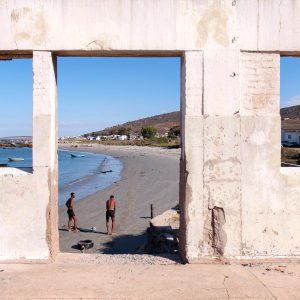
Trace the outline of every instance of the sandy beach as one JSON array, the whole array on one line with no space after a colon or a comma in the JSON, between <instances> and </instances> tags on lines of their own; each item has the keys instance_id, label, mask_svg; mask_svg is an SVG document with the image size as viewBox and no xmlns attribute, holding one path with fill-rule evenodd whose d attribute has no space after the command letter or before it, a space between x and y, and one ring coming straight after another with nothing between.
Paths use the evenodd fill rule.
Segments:
<instances>
[{"instance_id":1,"label":"sandy beach","mask_svg":"<svg viewBox=\"0 0 300 300\"><path fill-rule=\"evenodd\" d=\"M157 215L177 205L179 200L179 165L180 149L167 149L146 147L126 146L105 146L96 144L91 147L85 146L78 146L75 151L81 151L106 154L110 155L121 160L124 166L121 174L122 178L111 186L103 190L89 196L75 203L75 211L78 221L79 233L68 232L66 228L67 220L67 208L64 206L59 207L59 222L60 250L63 252L80 252L76 246L79 240L91 239L94 243L94 248L85 251L90 252L113 254L143 253L143 247L146 241L145 231L149 224L150 216L150 204L154 205L154 214ZM112 193L117 200L116 219L116 228L117 234L113 236L106 235L105 216L105 203ZM70 149L75 150L69 145L58 145L63 149ZM93 226L97 228L94 233L91 229Z\"/></svg>"}]
</instances>

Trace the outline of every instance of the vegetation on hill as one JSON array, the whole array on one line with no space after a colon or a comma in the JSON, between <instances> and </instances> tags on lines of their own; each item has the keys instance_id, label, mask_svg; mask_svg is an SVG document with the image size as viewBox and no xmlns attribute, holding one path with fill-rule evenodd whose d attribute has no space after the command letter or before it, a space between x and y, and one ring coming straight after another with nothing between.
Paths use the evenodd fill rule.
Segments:
<instances>
[{"instance_id":1,"label":"vegetation on hill","mask_svg":"<svg viewBox=\"0 0 300 300\"><path fill-rule=\"evenodd\" d=\"M178 110L177 112L173 112L154 116L141 119L110 127L97 131L85 134L85 136L91 135L92 136L117 134L122 135L134 134L138 135L141 134L141 128L151 127L155 128L158 134L164 134L169 132L170 128L177 126L179 126L180 122L180 113Z\"/></svg>"}]
</instances>

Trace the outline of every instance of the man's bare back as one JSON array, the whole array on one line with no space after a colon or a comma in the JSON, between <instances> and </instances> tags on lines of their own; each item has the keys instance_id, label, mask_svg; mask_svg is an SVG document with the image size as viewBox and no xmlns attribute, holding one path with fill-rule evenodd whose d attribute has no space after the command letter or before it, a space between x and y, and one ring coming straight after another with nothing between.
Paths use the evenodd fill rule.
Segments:
<instances>
[{"instance_id":1,"label":"man's bare back","mask_svg":"<svg viewBox=\"0 0 300 300\"><path fill-rule=\"evenodd\" d=\"M106 209L109 210L113 210L113 211L115 210L116 202L114 198L111 198L107 200L106 203Z\"/></svg>"}]
</instances>

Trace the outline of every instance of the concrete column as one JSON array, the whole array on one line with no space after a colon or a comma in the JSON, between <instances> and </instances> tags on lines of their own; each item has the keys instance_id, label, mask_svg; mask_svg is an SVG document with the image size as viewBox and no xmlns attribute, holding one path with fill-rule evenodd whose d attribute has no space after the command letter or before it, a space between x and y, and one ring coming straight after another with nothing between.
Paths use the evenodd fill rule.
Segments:
<instances>
[{"instance_id":1,"label":"concrete column","mask_svg":"<svg viewBox=\"0 0 300 300\"><path fill-rule=\"evenodd\" d=\"M241 80L242 84L241 95L241 113L242 117L241 130L243 139L241 144L242 174L242 217L243 221L242 226L243 233L242 238L244 256L256 257L289 255L295 248L296 240L290 228L299 228L299 220L294 223L292 210L297 211L297 205L291 205L293 197L288 197L289 193L285 190L280 177L280 130L281 126L280 111L280 55L276 53L252 53L242 52L241 57Z\"/></svg>"},{"instance_id":2,"label":"concrete column","mask_svg":"<svg viewBox=\"0 0 300 300\"><path fill-rule=\"evenodd\" d=\"M180 207L181 211L180 228L180 252L182 257L188 261L192 260L200 255L203 236L203 226L204 222L203 217L203 117L202 113L203 73L203 51L187 51L182 58L181 71L182 75L181 80L181 117L182 139L182 150L180 170Z\"/></svg>"},{"instance_id":3,"label":"concrete column","mask_svg":"<svg viewBox=\"0 0 300 300\"><path fill-rule=\"evenodd\" d=\"M46 211L46 223L47 221L46 238L50 253L53 257L57 253L58 249L58 218L57 197L58 193L57 158L57 94L56 71L56 58L48 51L33 51L33 163L34 175L37 175L41 181L46 181L47 185L49 189L48 193L41 192L42 197L48 197L48 203ZM42 186L42 183L37 186Z\"/></svg>"},{"instance_id":4,"label":"concrete column","mask_svg":"<svg viewBox=\"0 0 300 300\"><path fill-rule=\"evenodd\" d=\"M231 257L240 255L241 251L241 226L242 222L241 215L241 129L240 106L240 78L239 63L240 51L237 49L217 49L204 52L204 124L203 135L204 143L203 150L204 152L203 157L204 215L205 221L204 230L203 255L212 256L224 256Z\"/></svg>"}]
</instances>

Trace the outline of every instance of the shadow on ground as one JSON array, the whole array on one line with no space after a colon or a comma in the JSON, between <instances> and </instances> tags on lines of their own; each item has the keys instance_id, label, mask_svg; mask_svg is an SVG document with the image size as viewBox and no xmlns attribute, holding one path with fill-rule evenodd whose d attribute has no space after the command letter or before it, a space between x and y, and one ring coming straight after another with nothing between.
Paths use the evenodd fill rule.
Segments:
<instances>
[{"instance_id":1,"label":"shadow on ground","mask_svg":"<svg viewBox=\"0 0 300 300\"><path fill-rule=\"evenodd\" d=\"M147 235L146 231L145 231L140 234L136 235L130 234L122 234L114 236L115 235L111 236L111 240L106 242L102 244L102 248L98 250L102 253L107 254L146 254L147 252Z\"/></svg>"},{"instance_id":2,"label":"shadow on ground","mask_svg":"<svg viewBox=\"0 0 300 300\"><path fill-rule=\"evenodd\" d=\"M147 244L148 239L146 230L143 233L138 235L130 234L124 234L116 236L112 236L112 240L102 244L103 248L99 249L99 252L105 254L143 254L154 255L152 256L167 258L178 263L183 263L182 259L180 258L179 254L173 254L163 253L153 254L149 252L149 248Z\"/></svg>"}]
</instances>

